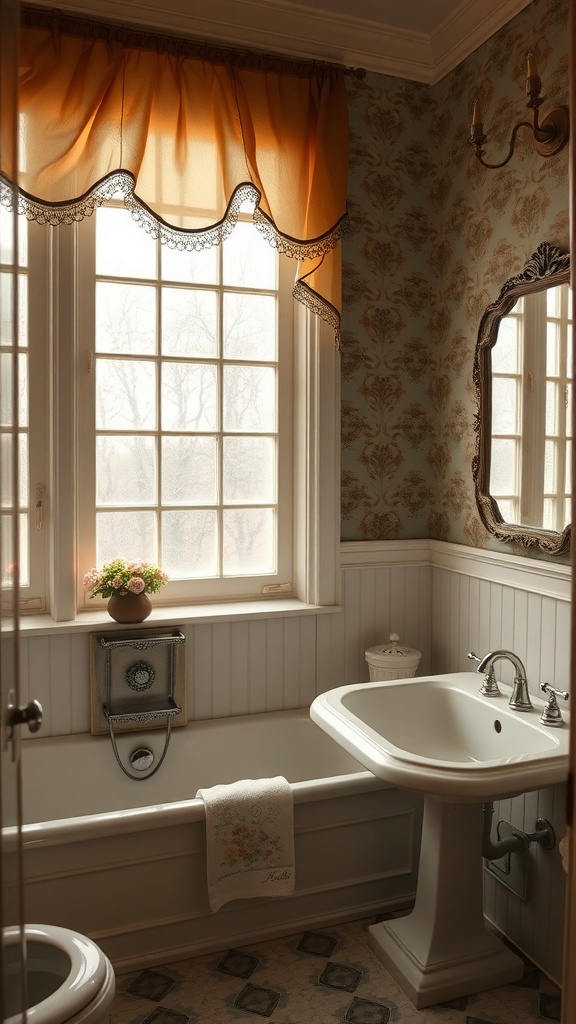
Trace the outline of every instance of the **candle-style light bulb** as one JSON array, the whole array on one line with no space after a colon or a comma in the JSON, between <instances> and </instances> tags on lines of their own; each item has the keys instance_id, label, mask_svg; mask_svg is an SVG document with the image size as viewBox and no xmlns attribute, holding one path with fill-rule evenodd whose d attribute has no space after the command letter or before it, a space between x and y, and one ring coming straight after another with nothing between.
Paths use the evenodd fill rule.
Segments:
<instances>
[{"instance_id":1,"label":"candle-style light bulb","mask_svg":"<svg viewBox=\"0 0 576 1024\"><path fill-rule=\"evenodd\" d=\"M530 52L527 58L527 74L528 78L532 77L533 78L538 77L538 71L536 61L534 54Z\"/></svg>"},{"instance_id":2,"label":"candle-style light bulb","mask_svg":"<svg viewBox=\"0 0 576 1024\"><path fill-rule=\"evenodd\" d=\"M472 118L472 126L481 125L483 116L482 109L480 101L476 100L473 105Z\"/></svg>"}]
</instances>

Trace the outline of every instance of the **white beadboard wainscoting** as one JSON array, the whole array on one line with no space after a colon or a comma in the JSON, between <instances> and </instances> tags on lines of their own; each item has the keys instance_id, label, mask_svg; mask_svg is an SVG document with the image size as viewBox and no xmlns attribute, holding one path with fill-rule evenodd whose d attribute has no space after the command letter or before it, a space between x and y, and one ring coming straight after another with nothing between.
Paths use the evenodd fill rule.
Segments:
<instances>
[{"instance_id":1,"label":"white beadboard wainscoting","mask_svg":"<svg viewBox=\"0 0 576 1024\"><path fill-rule=\"evenodd\" d=\"M561 689L569 689L570 568L565 565L427 540L341 543L341 602L338 610L316 614L277 614L268 618L217 614L212 622L204 609L202 620L173 618L187 638L188 717L197 720L308 706L317 693L339 685L369 679L364 649L387 640L391 631L399 634L403 643L423 651L418 674L471 669L467 654L471 649L481 656L499 646L514 650L526 666L531 692L536 695L542 679ZM50 630L24 620L21 644L22 703L35 696L44 706L43 736L90 732L89 661L89 629L61 623ZM491 876L486 877L486 910L490 919L556 980L560 981L565 877L557 849L550 852L531 847L528 898L524 901ZM494 822L504 819L531 833L539 816L550 819L560 839L565 827L563 786L496 804ZM154 614L145 626L154 627Z\"/></svg>"}]
</instances>

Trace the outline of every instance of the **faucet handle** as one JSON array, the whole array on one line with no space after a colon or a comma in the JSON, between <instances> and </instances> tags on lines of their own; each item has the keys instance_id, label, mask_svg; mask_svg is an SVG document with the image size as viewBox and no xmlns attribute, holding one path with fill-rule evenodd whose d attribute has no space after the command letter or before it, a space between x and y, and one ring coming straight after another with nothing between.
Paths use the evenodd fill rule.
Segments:
<instances>
[{"instance_id":1,"label":"faucet handle","mask_svg":"<svg viewBox=\"0 0 576 1024\"><path fill-rule=\"evenodd\" d=\"M494 665L491 665L479 690L480 694L491 697L496 697L502 695L495 677ZM467 654L468 659L481 663L484 659L480 658L472 651Z\"/></svg>"},{"instance_id":2,"label":"faucet handle","mask_svg":"<svg viewBox=\"0 0 576 1024\"><path fill-rule=\"evenodd\" d=\"M563 725L563 721L557 698L562 697L566 702L569 697L569 692L555 689L549 683L541 682L540 687L541 691L548 694L548 701L545 708L540 717L540 721L544 724L551 727L559 727Z\"/></svg>"}]
</instances>

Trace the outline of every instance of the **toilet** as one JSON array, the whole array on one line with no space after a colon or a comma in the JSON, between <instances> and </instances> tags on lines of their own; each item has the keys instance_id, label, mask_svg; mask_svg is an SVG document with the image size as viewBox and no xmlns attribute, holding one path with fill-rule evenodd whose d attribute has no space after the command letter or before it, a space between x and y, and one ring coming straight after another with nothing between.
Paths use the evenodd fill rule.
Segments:
<instances>
[{"instance_id":1,"label":"toilet","mask_svg":"<svg viewBox=\"0 0 576 1024\"><path fill-rule=\"evenodd\" d=\"M108 1020L115 992L115 978L111 963L99 947L90 939L69 929L49 925L25 924L24 929L27 953L27 970L28 1006L26 1016L28 1024L104 1024ZM11 926L3 931L3 948L6 984L4 1024L21 1024L23 1016L20 1010L20 928Z\"/></svg>"}]
</instances>

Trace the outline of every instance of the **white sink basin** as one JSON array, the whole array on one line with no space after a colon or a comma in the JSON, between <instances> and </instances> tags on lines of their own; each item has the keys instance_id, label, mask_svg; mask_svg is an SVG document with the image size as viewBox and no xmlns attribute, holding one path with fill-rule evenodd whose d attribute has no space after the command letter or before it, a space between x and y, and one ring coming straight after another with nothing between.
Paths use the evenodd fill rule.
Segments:
<instances>
[{"instance_id":1,"label":"white sink basin","mask_svg":"<svg viewBox=\"0 0 576 1024\"><path fill-rule=\"evenodd\" d=\"M528 712L512 711L508 705L511 688L500 684L503 696L489 699L478 692L483 678L481 674L465 672L387 682L363 683L336 688L317 697L311 705L311 717L317 724L375 775L394 784L444 799L481 802L538 789L567 780L569 732L567 720L561 728L549 728L538 721L546 702L533 698L534 709Z\"/></svg>"}]
</instances>

